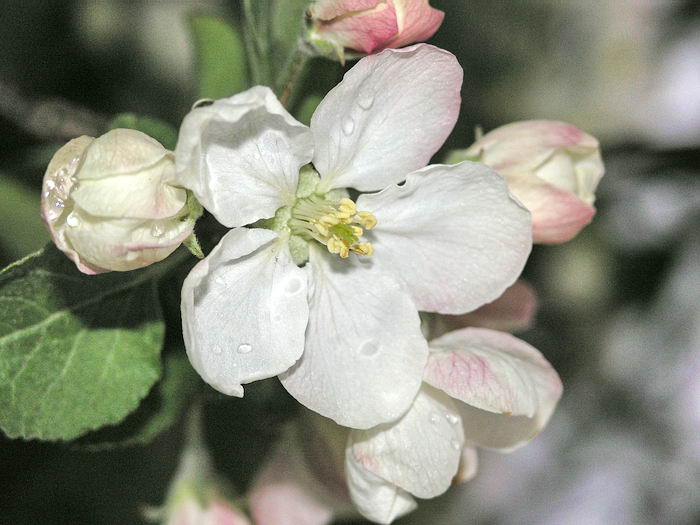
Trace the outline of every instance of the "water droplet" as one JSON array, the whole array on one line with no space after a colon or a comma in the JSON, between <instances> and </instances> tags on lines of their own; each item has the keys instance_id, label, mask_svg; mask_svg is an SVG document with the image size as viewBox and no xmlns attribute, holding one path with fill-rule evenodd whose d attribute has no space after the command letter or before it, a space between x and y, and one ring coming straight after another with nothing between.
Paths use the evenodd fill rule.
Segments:
<instances>
[{"instance_id":1,"label":"water droplet","mask_svg":"<svg viewBox=\"0 0 700 525\"><path fill-rule=\"evenodd\" d=\"M73 157L71 161L71 164L74 165L78 163L80 159L80 157L76 156L77 157Z\"/></svg>"},{"instance_id":2,"label":"water droplet","mask_svg":"<svg viewBox=\"0 0 700 525\"><path fill-rule=\"evenodd\" d=\"M375 356L379 350L379 346L375 342L371 341L367 341L362 344L359 351L363 355L367 357Z\"/></svg>"},{"instance_id":3,"label":"water droplet","mask_svg":"<svg viewBox=\"0 0 700 525\"><path fill-rule=\"evenodd\" d=\"M238 346L238 353L242 354L246 354L252 351L252 346L249 344L243 343Z\"/></svg>"},{"instance_id":4,"label":"water droplet","mask_svg":"<svg viewBox=\"0 0 700 525\"><path fill-rule=\"evenodd\" d=\"M432 413L430 416L430 422L434 424L437 424L440 419L439 415L436 413Z\"/></svg>"},{"instance_id":5,"label":"water droplet","mask_svg":"<svg viewBox=\"0 0 700 525\"><path fill-rule=\"evenodd\" d=\"M57 175L59 177L65 177L67 174L68 173L66 168L65 167L58 170Z\"/></svg>"},{"instance_id":6,"label":"water droplet","mask_svg":"<svg viewBox=\"0 0 700 525\"><path fill-rule=\"evenodd\" d=\"M342 124L342 128L343 132L347 135L351 135L353 132L355 127L355 123L352 117L348 116L343 120Z\"/></svg>"},{"instance_id":7,"label":"water droplet","mask_svg":"<svg viewBox=\"0 0 700 525\"><path fill-rule=\"evenodd\" d=\"M59 198L56 198L54 205L57 208L64 208L65 205L63 200Z\"/></svg>"},{"instance_id":8,"label":"water droplet","mask_svg":"<svg viewBox=\"0 0 700 525\"><path fill-rule=\"evenodd\" d=\"M374 92L369 88L362 91L359 96L358 101L358 105L363 109L367 110L373 105L374 101Z\"/></svg>"},{"instance_id":9,"label":"water droplet","mask_svg":"<svg viewBox=\"0 0 700 525\"><path fill-rule=\"evenodd\" d=\"M446 413L445 416L446 419L450 424L455 425L459 422L459 417L452 413Z\"/></svg>"},{"instance_id":10,"label":"water droplet","mask_svg":"<svg viewBox=\"0 0 700 525\"><path fill-rule=\"evenodd\" d=\"M46 189L50 191L54 189L56 185L54 180L52 179L50 179L46 181L45 185Z\"/></svg>"},{"instance_id":11,"label":"water droplet","mask_svg":"<svg viewBox=\"0 0 700 525\"><path fill-rule=\"evenodd\" d=\"M286 286L286 292L289 294L294 294L298 292L301 288L302 287L302 283L300 279L296 278L291 278L288 282Z\"/></svg>"},{"instance_id":12,"label":"water droplet","mask_svg":"<svg viewBox=\"0 0 700 525\"><path fill-rule=\"evenodd\" d=\"M164 234L164 230L163 226L159 224L156 224L152 226L150 233L153 237L160 237Z\"/></svg>"},{"instance_id":13,"label":"water droplet","mask_svg":"<svg viewBox=\"0 0 700 525\"><path fill-rule=\"evenodd\" d=\"M218 355L222 353L222 348L221 346L217 344L218 345L214 345L212 350L214 354L216 354Z\"/></svg>"},{"instance_id":14,"label":"water droplet","mask_svg":"<svg viewBox=\"0 0 700 525\"><path fill-rule=\"evenodd\" d=\"M454 450L460 450L461 448L460 442L458 440L454 439L452 440L451 441L451 445Z\"/></svg>"},{"instance_id":15,"label":"water droplet","mask_svg":"<svg viewBox=\"0 0 700 525\"><path fill-rule=\"evenodd\" d=\"M70 227L75 227L79 226L81 222L79 217L72 212L71 212L66 219L66 224Z\"/></svg>"}]
</instances>

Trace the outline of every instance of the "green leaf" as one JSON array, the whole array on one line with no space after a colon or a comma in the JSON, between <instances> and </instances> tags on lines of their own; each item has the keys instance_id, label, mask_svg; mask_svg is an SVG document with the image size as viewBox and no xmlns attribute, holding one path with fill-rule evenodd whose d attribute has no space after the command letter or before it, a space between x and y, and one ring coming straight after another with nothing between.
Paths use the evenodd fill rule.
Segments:
<instances>
[{"instance_id":1,"label":"green leaf","mask_svg":"<svg viewBox=\"0 0 700 525\"><path fill-rule=\"evenodd\" d=\"M163 378L142 402L139 408L118 425L104 428L81 437L75 444L90 450L103 450L123 446L144 445L149 443L161 433L169 429L179 418L189 403L191 397L202 384L191 366L183 348L182 352L171 354L165 357Z\"/></svg>"},{"instance_id":2,"label":"green leaf","mask_svg":"<svg viewBox=\"0 0 700 525\"><path fill-rule=\"evenodd\" d=\"M207 98L216 99L230 96L248 88L248 81L245 46L237 30L225 21L215 16L197 14L190 16L190 26L194 42L198 77L198 98Z\"/></svg>"},{"instance_id":3,"label":"green leaf","mask_svg":"<svg viewBox=\"0 0 700 525\"><path fill-rule=\"evenodd\" d=\"M109 129L123 128L130 129L134 129L142 132L157 140L167 149L172 150L175 148L177 140L177 132L175 128L169 124L161 120L153 118L140 116L132 113L123 113L115 116L109 123Z\"/></svg>"},{"instance_id":4,"label":"green leaf","mask_svg":"<svg viewBox=\"0 0 700 525\"><path fill-rule=\"evenodd\" d=\"M5 173L0 173L0 225L0 243L6 252L2 254L14 259L22 257L42 247L49 239L49 234L39 215L40 191L39 187L34 192L28 187L14 180Z\"/></svg>"},{"instance_id":5,"label":"green leaf","mask_svg":"<svg viewBox=\"0 0 700 525\"><path fill-rule=\"evenodd\" d=\"M155 264L146 269L125 273L115 272L94 276L82 275L67 258L50 244L43 250L25 258L0 272L0 427L9 437L36 438L48 440L70 439L102 426L119 422L136 408L160 375L160 354L164 332L153 275Z\"/></svg>"}]
</instances>

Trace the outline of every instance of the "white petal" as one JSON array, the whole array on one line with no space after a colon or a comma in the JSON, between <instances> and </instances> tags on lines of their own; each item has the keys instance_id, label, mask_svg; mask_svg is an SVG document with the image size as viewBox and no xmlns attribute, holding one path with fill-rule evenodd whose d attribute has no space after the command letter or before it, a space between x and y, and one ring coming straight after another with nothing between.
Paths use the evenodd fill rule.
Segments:
<instances>
[{"instance_id":1,"label":"white petal","mask_svg":"<svg viewBox=\"0 0 700 525\"><path fill-rule=\"evenodd\" d=\"M305 273L292 262L287 246L270 230L242 228L231 230L205 259L194 267L183 284L182 299L183 334L190 361L205 381L223 393L241 397L243 393L242 384L277 375L293 365L303 351L303 336L308 317L307 282Z\"/></svg>"},{"instance_id":2,"label":"white petal","mask_svg":"<svg viewBox=\"0 0 700 525\"><path fill-rule=\"evenodd\" d=\"M477 449L472 446L464 446L461 453L459 468L453 482L459 484L469 481L476 476L478 469L478 456Z\"/></svg>"},{"instance_id":3,"label":"white petal","mask_svg":"<svg viewBox=\"0 0 700 525\"><path fill-rule=\"evenodd\" d=\"M372 473L420 498L432 498L446 491L458 470L464 438L461 421L454 403L445 393L424 384L408 412L397 423L381 425L369 430L353 430L350 435L350 443L352 454L357 462Z\"/></svg>"},{"instance_id":4,"label":"white petal","mask_svg":"<svg viewBox=\"0 0 700 525\"><path fill-rule=\"evenodd\" d=\"M463 419L467 441L486 447L511 449L534 437L546 425L562 393L561 381L552 367L537 350L528 344L506 333L485 329L467 328L449 333L431 342L431 351L424 378L426 382L467 404L458 406Z\"/></svg>"},{"instance_id":5,"label":"white petal","mask_svg":"<svg viewBox=\"0 0 700 525\"><path fill-rule=\"evenodd\" d=\"M417 506L415 500L405 491L373 474L357 462L349 446L346 452L346 475L351 498L358 511L369 520L382 524L389 524L394 520L414 510Z\"/></svg>"},{"instance_id":6,"label":"white petal","mask_svg":"<svg viewBox=\"0 0 700 525\"><path fill-rule=\"evenodd\" d=\"M374 243L374 263L401 276L407 284L419 310L452 314L465 313L499 297L519 276L531 249L531 225L529 212L509 196L505 180L490 168L478 163L464 162L452 166L434 165L410 174L404 186L390 186L376 194L362 195L357 202L358 209L372 212L377 217L377 227L366 235Z\"/></svg>"},{"instance_id":7,"label":"white petal","mask_svg":"<svg viewBox=\"0 0 700 525\"><path fill-rule=\"evenodd\" d=\"M184 186L192 190L202 204L224 225L234 227L251 223L259 219L273 216L276 210L294 199L298 180L299 168L311 160L313 149L312 135L308 128L295 120L281 105L269 88L255 87L243 93L191 111L185 118L181 127L176 150L177 180Z\"/></svg>"},{"instance_id":8,"label":"white petal","mask_svg":"<svg viewBox=\"0 0 700 525\"><path fill-rule=\"evenodd\" d=\"M314 165L322 177L324 187L353 187L363 191L379 190L389 184L402 181L409 172L425 166L452 130L459 112L462 70L452 54L429 45L421 44L407 48L387 50L364 58L345 74L343 81L328 93L313 115L311 123L315 144Z\"/></svg>"},{"instance_id":9,"label":"white petal","mask_svg":"<svg viewBox=\"0 0 700 525\"><path fill-rule=\"evenodd\" d=\"M309 264L311 290L309 320L303 357L280 379L288 391L305 406L345 426L356 428L367 428L399 418L409 407L420 385L427 354L427 344L421 332L418 314L406 290L393 278L368 265L360 264L354 257L344 260L312 246Z\"/></svg>"}]
</instances>

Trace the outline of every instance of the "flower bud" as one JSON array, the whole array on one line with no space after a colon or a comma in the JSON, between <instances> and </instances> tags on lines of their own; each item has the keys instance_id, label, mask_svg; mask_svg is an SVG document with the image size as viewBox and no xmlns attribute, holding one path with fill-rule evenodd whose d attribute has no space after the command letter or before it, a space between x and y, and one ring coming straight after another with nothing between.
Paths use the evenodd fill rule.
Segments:
<instances>
[{"instance_id":1,"label":"flower bud","mask_svg":"<svg viewBox=\"0 0 700 525\"><path fill-rule=\"evenodd\" d=\"M309 8L308 13L311 23L307 38L316 49L322 54L344 60L346 50L351 54L368 54L377 52L387 48L395 48L428 39L437 31L444 17L444 13L431 7L427 0L317 0Z\"/></svg>"},{"instance_id":2,"label":"flower bud","mask_svg":"<svg viewBox=\"0 0 700 525\"><path fill-rule=\"evenodd\" d=\"M73 139L55 153L44 176L41 209L41 213L56 246L70 258L83 273L94 274L112 270L124 271L143 267L163 259L172 253L192 232L195 216L190 211L187 192L171 184L174 168L174 155L154 139L136 130L115 129L96 139L86 136Z\"/></svg>"},{"instance_id":3,"label":"flower bud","mask_svg":"<svg viewBox=\"0 0 700 525\"><path fill-rule=\"evenodd\" d=\"M479 161L497 170L507 180L511 193L531 211L533 224L533 241L539 243L560 243L572 239L594 216L595 190L604 173L604 168L597 140L570 124L551 121L521 121L500 127L486 134L466 150L452 153L447 162L455 162L466 159Z\"/></svg>"}]
</instances>

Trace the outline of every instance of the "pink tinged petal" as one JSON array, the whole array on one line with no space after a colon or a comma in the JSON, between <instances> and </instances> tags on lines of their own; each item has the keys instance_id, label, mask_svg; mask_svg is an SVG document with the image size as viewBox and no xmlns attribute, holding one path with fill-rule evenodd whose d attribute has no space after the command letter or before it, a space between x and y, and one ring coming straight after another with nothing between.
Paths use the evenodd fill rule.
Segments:
<instances>
[{"instance_id":1,"label":"pink tinged petal","mask_svg":"<svg viewBox=\"0 0 700 525\"><path fill-rule=\"evenodd\" d=\"M351 448L347 447L345 468L351 499L358 511L366 518L376 523L385 524L390 524L396 519L415 510L417 504L410 494L393 484L382 479L365 468L355 457Z\"/></svg>"},{"instance_id":2,"label":"pink tinged petal","mask_svg":"<svg viewBox=\"0 0 700 525\"><path fill-rule=\"evenodd\" d=\"M316 32L321 39L334 43L340 47L369 54L385 48L390 41L397 35L399 29L394 9L385 2L380 2L375 6L362 11L356 11L352 14L342 15L326 22L320 22L316 28Z\"/></svg>"},{"instance_id":3,"label":"pink tinged petal","mask_svg":"<svg viewBox=\"0 0 700 525\"><path fill-rule=\"evenodd\" d=\"M388 0L390 4L393 4L396 14L399 29L398 34L383 46L387 48L394 48L403 46L414 42L418 42L426 40L432 36L440 26L444 18L444 12L438 10L430 7L428 0Z\"/></svg>"},{"instance_id":4,"label":"pink tinged petal","mask_svg":"<svg viewBox=\"0 0 700 525\"><path fill-rule=\"evenodd\" d=\"M286 428L279 443L274 448L254 482L248 498L251 513L257 525L326 525L332 521L335 509L339 504L346 505L347 496L343 490L342 499L334 490L329 490L336 482L327 484L316 476L308 462L335 463L323 444L311 454L307 441L310 434L296 424ZM331 467L339 478L338 482L344 488L341 464ZM311 430L311 436L317 435ZM314 440L314 446L319 444Z\"/></svg>"},{"instance_id":5,"label":"pink tinged petal","mask_svg":"<svg viewBox=\"0 0 700 525\"><path fill-rule=\"evenodd\" d=\"M206 525L251 525L250 520L242 513L224 501L216 501L211 504L207 511Z\"/></svg>"},{"instance_id":6,"label":"pink tinged petal","mask_svg":"<svg viewBox=\"0 0 700 525\"><path fill-rule=\"evenodd\" d=\"M531 248L531 230L529 212L509 196L505 181L494 171L481 164L466 162L450 166L434 165L409 175L404 186L391 186L379 193L361 196L357 202L358 209L371 211L377 217L377 226L368 235L374 246L373 262L388 272L393 272L405 281L419 310L451 314L465 313L499 297L520 275Z\"/></svg>"},{"instance_id":7,"label":"pink tinged petal","mask_svg":"<svg viewBox=\"0 0 700 525\"><path fill-rule=\"evenodd\" d=\"M341 425L356 428L367 428L399 418L409 407L420 386L422 372L427 356L427 344L420 330L420 319L407 291L392 277L353 258L342 260L312 246L308 267L310 277L310 309L304 354L294 367L280 377L285 388L304 405Z\"/></svg>"},{"instance_id":8,"label":"pink tinged petal","mask_svg":"<svg viewBox=\"0 0 700 525\"><path fill-rule=\"evenodd\" d=\"M66 238L68 227L66 220L72 210L70 204L66 210L66 203L73 185L73 176L78 167L80 158L88 147L95 139L87 136L81 136L70 141L60 148L51 159L44 176L40 212L54 243L67 257L73 261L81 272L90 275L110 271L82 259L78 253Z\"/></svg>"},{"instance_id":9,"label":"pink tinged petal","mask_svg":"<svg viewBox=\"0 0 700 525\"><path fill-rule=\"evenodd\" d=\"M353 430L350 435L349 445L354 459L367 470L419 498L432 498L446 491L457 473L464 441L464 437L461 420L454 402L444 393L424 384L408 412L396 423L381 425L369 430Z\"/></svg>"},{"instance_id":10,"label":"pink tinged petal","mask_svg":"<svg viewBox=\"0 0 700 525\"><path fill-rule=\"evenodd\" d=\"M239 228L228 232L210 254L193 268L183 284L181 301L184 339L188 355L193 366L207 383L223 393L242 397L243 384L277 375L292 366L303 351L304 332L308 317L306 274L293 263L286 244L281 242L271 230Z\"/></svg>"},{"instance_id":11,"label":"pink tinged petal","mask_svg":"<svg viewBox=\"0 0 700 525\"><path fill-rule=\"evenodd\" d=\"M314 165L322 177L321 186L326 188L351 187L364 191L378 190L390 184L402 181L409 172L424 166L443 143L455 124L459 111L462 70L452 54L429 45L422 44L399 50L389 50L364 58L345 74L343 81L328 93L313 115L311 125L315 143Z\"/></svg>"},{"instance_id":12,"label":"pink tinged petal","mask_svg":"<svg viewBox=\"0 0 700 525\"><path fill-rule=\"evenodd\" d=\"M469 328L449 333L431 342L431 352L423 380L466 404L459 407L464 425L467 442L491 448L512 449L522 445L542 430L550 418L562 392L561 380L551 366L538 351L523 341L505 333L486 329Z\"/></svg>"},{"instance_id":13,"label":"pink tinged petal","mask_svg":"<svg viewBox=\"0 0 700 525\"><path fill-rule=\"evenodd\" d=\"M538 120L516 122L499 127L489 132L471 146L465 153L470 156L481 154L483 162L505 175L516 174L532 171L550 157L555 150L569 148L594 149L598 147L597 141L591 136L586 134L571 124L561 122Z\"/></svg>"},{"instance_id":14,"label":"pink tinged petal","mask_svg":"<svg viewBox=\"0 0 700 525\"><path fill-rule=\"evenodd\" d=\"M81 163L80 174L80 179L99 179L117 175L134 174L151 167L172 154L157 141L149 136L139 131L130 129L114 129L99 137L90 144Z\"/></svg>"},{"instance_id":15,"label":"pink tinged petal","mask_svg":"<svg viewBox=\"0 0 700 525\"><path fill-rule=\"evenodd\" d=\"M226 226L235 227L251 223L259 219L272 217L278 208L288 204L294 199L298 180L299 168L311 160L313 149L312 136L308 128L295 120L281 105L269 88L257 86L232 97L216 101L211 105L192 110L185 118L181 127L176 150L177 179L182 186L192 190L204 207Z\"/></svg>"},{"instance_id":16,"label":"pink tinged petal","mask_svg":"<svg viewBox=\"0 0 700 525\"><path fill-rule=\"evenodd\" d=\"M315 0L309 7L309 12L312 18L327 21L329 21L337 17L357 11L362 11L372 9L385 1L383 0Z\"/></svg>"},{"instance_id":17,"label":"pink tinged petal","mask_svg":"<svg viewBox=\"0 0 700 525\"><path fill-rule=\"evenodd\" d=\"M443 316L439 319L447 331L468 327L479 327L502 331L511 332L527 329L530 325L537 309L537 296L533 287L520 279L511 286L496 300L483 306L468 314L457 316Z\"/></svg>"},{"instance_id":18,"label":"pink tinged petal","mask_svg":"<svg viewBox=\"0 0 700 525\"><path fill-rule=\"evenodd\" d=\"M557 188L553 185L542 182L532 177L507 178L511 192L529 209L532 215L533 229L533 242L549 244L566 242L576 236L586 225L590 223L596 212L594 207L583 202L571 192Z\"/></svg>"},{"instance_id":19,"label":"pink tinged petal","mask_svg":"<svg viewBox=\"0 0 700 525\"><path fill-rule=\"evenodd\" d=\"M453 483L460 484L465 483L471 480L476 476L478 469L478 456L477 449L471 446L464 446L461 453L460 461L458 471L453 480Z\"/></svg>"}]
</instances>

